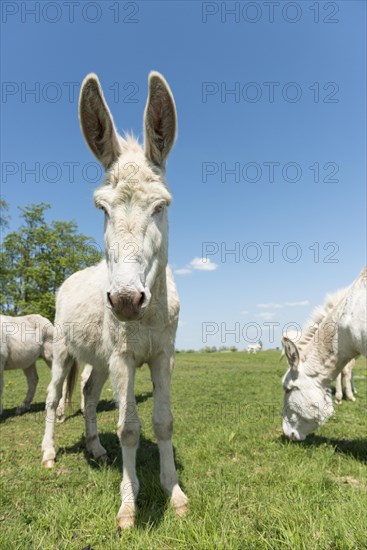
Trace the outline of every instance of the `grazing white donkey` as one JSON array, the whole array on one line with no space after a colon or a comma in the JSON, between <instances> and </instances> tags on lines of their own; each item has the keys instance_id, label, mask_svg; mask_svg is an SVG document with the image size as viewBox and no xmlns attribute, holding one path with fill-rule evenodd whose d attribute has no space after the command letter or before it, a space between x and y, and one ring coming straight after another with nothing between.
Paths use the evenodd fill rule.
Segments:
<instances>
[{"instance_id":1,"label":"grazing white donkey","mask_svg":"<svg viewBox=\"0 0 367 550\"><path fill-rule=\"evenodd\" d=\"M305 331L302 338L298 331L288 331L282 336L286 336L296 344L301 355L302 353L302 349L308 344L310 340L315 334L317 328L325 316L328 306L324 307L319 306L315 311L312 318L304 330ZM354 402L355 401L353 384L352 379L352 370L355 365L355 359L350 360L335 379L336 387L335 400L336 404L342 404L343 394L343 386L344 386L347 399ZM336 295L328 297L328 303L332 305L335 300ZM285 355L284 349L283 348L279 363Z\"/></svg>"},{"instance_id":2,"label":"grazing white donkey","mask_svg":"<svg viewBox=\"0 0 367 550\"><path fill-rule=\"evenodd\" d=\"M42 358L51 369L52 356L53 326L49 320L37 314L16 317L0 315L1 344L0 347L0 415L2 411L3 375L4 370L22 369L26 377L28 388L23 404L17 408L16 413L21 414L29 410L35 394L38 383L38 376L36 366L37 359Z\"/></svg>"},{"instance_id":3,"label":"grazing white donkey","mask_svg":"<svg viewBox=\"0 0 367 550\"><path fill-rule=\"evenodd\" d=\"M135 369L146 362L150 366L154 399L153 423L160 454L160 479L163 487L171 497L171 503L178 515L186 514L189 502L179 485L174 460L172 441L173 420L170 402L170 387L172 370L174 365L175 341L179 310L179 301L171 272L168 266L168 225L167 208L172 199L165 181L165 162L174 142L176 133L176 108L170 89L163 77L156 72L149 75L149 92L144 116L145 132L144 150L134 138L122 139L117 133L96 75L89 75L82 84L79 109L82 130L90 148L106 169L105 182L94 192L95 205L105 211L105 227L104 236L107 261L74 274L64 282L58 293L56 311L56 324L63 327L64 337L55 343L51 382L48 388L46 429L42 445L44 466L52 467L55 461L54 428L56 405L60 397L63 381L74 358L90 363L94 366L84 390L87 448L95 459L107 456L99 440L96 424L96 408L102 387L109 373L119 409L118 432L123 455L122 503L118 513L119 528L131 527L134 523L139 485L135 466L140 430L134 393Z\"/></svg>"},{"instance_id":4,"label":"grazing white donkey","mask_svg":"<svg viewBox=\"0 0 367 550\"><path fill-rule=\"evenodd\" d=\"M286 337L282 339L285 353L290 367L282 381L285 392L283 418L283 432L291 440L300 441L304 440L308 434L312 433L333 414L333 404L328 389L331 383L341 371L348 361L361 354L366 356L367 352L367 268L365 268L351 286L331 296L325 306L323 314L319 312L315 317L316 323L321 316L321 322L318 328L309 331L304 337L303 342L296 344Z\"/></svg>"},{"instance_id":5,"label":"grazing white donkey","mask_svg":"<svg viewBox=\"0 0 367 550\"><path fill-rule=\"evenodd\" d=\"M336 404L342 404L343 396L343 385L345 390L346 398L351 401L356 401L354 394L352 382L352 371L355 365L355 359L350 360L337 377L335 383L336 381L336 389L335 400Z\"/></svg>"}]
</instances>

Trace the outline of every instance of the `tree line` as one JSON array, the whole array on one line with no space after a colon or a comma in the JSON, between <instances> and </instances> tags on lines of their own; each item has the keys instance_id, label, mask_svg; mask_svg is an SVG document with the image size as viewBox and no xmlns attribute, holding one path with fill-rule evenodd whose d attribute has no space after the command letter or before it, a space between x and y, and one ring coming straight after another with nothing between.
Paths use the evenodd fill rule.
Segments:
<instances>
[{"instance_id":1,"label":"tree line","mask_svg":"<svg viewBox=\"0 0 367 550\"><path fill-rule=\"evenodd\" d=\"M32 204L19 208L21 212L21 223L17 231L9 231L9 224L8 205L4 199L0 199L1 256L0 261L0 310L2 314L15 316L36 313L41 314L53 322L55 314L55 299L56 291L66 278L77 271L101 261L102 254L95 241L79 232L78 227L75 221L53 221L47 224L44 213L51 207L46 203Z\"/></svg>"}]
</instances>

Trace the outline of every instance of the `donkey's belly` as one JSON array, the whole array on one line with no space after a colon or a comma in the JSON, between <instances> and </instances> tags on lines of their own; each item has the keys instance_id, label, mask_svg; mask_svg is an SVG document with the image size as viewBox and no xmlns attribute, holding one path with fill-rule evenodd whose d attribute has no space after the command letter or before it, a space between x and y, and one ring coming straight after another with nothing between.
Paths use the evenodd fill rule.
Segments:
<instances>
[{"instance_id":1,"label":"donkey's belly","mask_svg":"<svg viewBox=\"0 0 367 550\"><path fill-rule=\"evenodd\" d=\"M19 368L23 369L27 368L35 362L40 355L40 346L30 338L26 338L22 343L21 339L9 338L7 345L7 359L5 365L5 370L19 369Z\"/></svg>"}]
</instances>

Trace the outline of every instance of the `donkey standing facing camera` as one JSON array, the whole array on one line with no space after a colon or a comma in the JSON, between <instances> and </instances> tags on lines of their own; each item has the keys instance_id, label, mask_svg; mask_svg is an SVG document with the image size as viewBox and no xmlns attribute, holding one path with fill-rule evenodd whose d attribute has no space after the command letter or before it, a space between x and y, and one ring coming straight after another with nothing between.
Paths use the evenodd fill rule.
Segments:
<instances>
[{"instance_id":1,"label":"donkey standing facing camera","mask_svg":"<svg viewBox=\"0 0 367 550\"><path fill-rule=\"evenodd\" d=\"M117 133L97 77L90 74L82 84L79 107L80 122L87 144L106 170L105 179L94 195L95 204L105 212L104 239L107 259L96 266L77 272L64 282L58 294L55 321L63 330L63 336L55 343L51 382L48 389L46 429L42 445L44 466L52 467L55 461L54 430L56 407L61 395L63 382L75 359L92 364L93 369L84 389L86 429L86 446L95 459L106 457L106 452L99 440L96 423L96 408L104 382L110 374L115 397L119 408L118 433L123 455L122 503L118 513L118 525L122 528L133 526L136 510L135 502L139 487L135 466L140 430L134 393L135 369L148 362L153 384L154 406L153 423L160 454L160 479L163 487L171 497L171 503L178 515L185 515L189 501L179 486L174 460L172 441L173 420L170 402L170 387L175 351L175 339L179 310L179 302L172 274L168 264L168 222L167 209L172 199L165 180L165 162L175 139L177 122L175 104L169 86L160 74L154 72L149 75L149 91L144 119L145 135L144 148L132 137L121 138Z\"/></svg>"}]
</instances>

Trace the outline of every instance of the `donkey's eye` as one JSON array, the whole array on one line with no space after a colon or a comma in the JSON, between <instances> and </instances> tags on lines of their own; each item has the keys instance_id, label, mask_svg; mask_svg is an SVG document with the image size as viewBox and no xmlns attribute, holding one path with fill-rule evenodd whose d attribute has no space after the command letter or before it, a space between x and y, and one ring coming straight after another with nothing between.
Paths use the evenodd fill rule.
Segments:
<instances>
[{"instance_id":1,"label":"donkey's eye","mask_svg":"<svg viewBox=\"0 0 367 550\"><path fill-rule=\"evenodd\" d=\"M159 204L154 208L153 215L155 215L159 214L164 210L165 204L166 203L161 203Z\"/></svg>"},{"instance_id":2,"label":"donkey's eye","mask_svg":"<svg viewBox=\"0 0 367 550\"><path fill-rule=\"evenodd\" d=\"M100 204L99 207L99 209L103 211L108 217L109 215L109 211L105 204Z\"/></svg>"}]
</instances>

